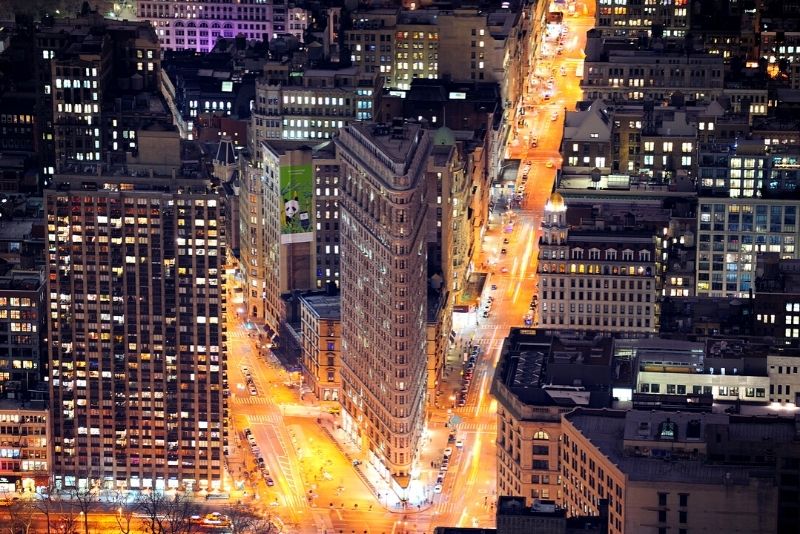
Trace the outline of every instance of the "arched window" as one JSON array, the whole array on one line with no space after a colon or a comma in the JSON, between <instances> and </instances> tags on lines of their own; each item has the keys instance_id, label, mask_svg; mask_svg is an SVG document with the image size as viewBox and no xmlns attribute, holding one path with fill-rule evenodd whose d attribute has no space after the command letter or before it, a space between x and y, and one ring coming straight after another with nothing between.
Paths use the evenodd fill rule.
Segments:
<instances>
[{"instance_id":1,"label":"arched window","mask_svg":"<svg viewBox=\"0 0 800 534\"><path fill-rule=\"evenodd\" d=\"M548 434L544 431L540 430L535 433L533 437L534 440L548 440L550 439Z\"/></svg>"},{"instance_id":2,"label":"arched window","mask_svg":"<svg viewBox=\"0 0 800 534\"><path fill-rule=\"evenodd\" d=\"M213 28L218 29L220 28L220 24L217 22L213 22L211 26Z\"/></svg>"},{"instance_id":3,"label":"arched window","mask_svg":"<svg viewBox=\"0 0 800 534\"><path fill-rule=\"evenodd\" d=\"M177 21L174 23L174 27L183 27L184 25L181 21Z\"/></svg>"}]
</instances>

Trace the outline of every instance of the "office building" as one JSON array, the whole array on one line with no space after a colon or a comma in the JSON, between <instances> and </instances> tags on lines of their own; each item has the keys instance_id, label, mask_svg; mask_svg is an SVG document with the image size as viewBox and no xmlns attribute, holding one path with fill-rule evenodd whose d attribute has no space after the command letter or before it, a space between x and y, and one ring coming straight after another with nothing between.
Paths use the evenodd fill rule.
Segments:
<instances>
[{"instance_id":1,"label":"office building","mask_svg":"<svg viewBox=\"0 0 800 534\"><path fill-rule=\"evenodd\" d=\"M724 60L720 57L698 52L686 53L682 45L665 41L656 46L642 47L635 42L604 39L598 29L588 31L584 74L581 86L585 100L593 101L599 99L610 102L651 99L658 101L666 100L675 93L680 93L686 101L712 100L723 94L724 84Z\"/></svg>"},{"instance_id":2,"label":"office building","mask_svg":"<svg viewBox=\"0 0 800 534\"><path fill-rule=\"evenodd\" d=\"M737 420L725 414L702 414L650 411L590 410L579 408L563 417L563 430L560 455L561 474L565 505L569 515L598 514L600 499L608 499L608 533L634 532L653 533L673 531L685 533L706 530L771 534L777 531L777 505L779 493L773 466L744 461L744 456L726 458L722 453L733 440L756 441L749 436L756 435L762 446L760 454L776 453L780 443L794 441L794 421L788 420L771 422L769 418Z\"/></svg>"},{"instance_id":3,"label":"office building","mask_svg":"<svg viewBox=\"0 0 800 534\"><path fill-rule=\"evenodd\" d=\"M251 123L251 135L255 150L253 153L257 160L261 159L260 144L264 141L282 140L287 141L303 141L314 144L330 139L340 128L355 120L371 120L382 89L382 78L374 73L365 73L356 67L321 69L301 68L284 70L279 74L267 74L256 82L256 93ZM269 70L270 63L264 69Z\"/></svg>"},{"instance_id":4,"label":"office building","mask_svg":"<svg viewBox=\"0 0 800 534\"><path fill-rule=\"evenodd\" d=\"M250 159L245 166L240 201L240 266L245 286L244 302L248 314L257 319L263 320L275 333L285 315L281 296L295 290L306 291L317 289L316 227L318 220L315 208L314 152L312 148L303 143L275 140L259 143L260 160ZM329 209L327 223L338 222L338 212Z\"/></svg>"},{"instance_id":5,"label":"office building","mask_svg":"<svg viewBox=\"0 0 800 534\"><path fill-rule=\"evenodd\" d=\"M429 200L427 169L431 148L431 136L418 125L399 121L390 126L357 122L342 129L335 142L341 166L340 213L342 347L343 429L368 453L368 457L385 478L393 477L395 490L403 496L411 481L411 472L418 450L424 419L427 362L426 357L427 231Z\"/></svg>"},{"instance_id":6,"label":"office building","mask_svg":"<svg viewBox=\"0 0 800 534\"><path fill-rule=\"evenodd\" d=\"M518 75L520 68L516 62L522 59L510 53L518 49L521 37L517 31L521 17L519 12L493 9L481 10L470 8L443 10L433 8L414 10L378 8L354 11L351 15L352 27L344 33L344 43L349 51L352 62L366 72L378 73L385 78L385 86L392 89L408 90L413 79L448 78L455 81L494 82L509 90L512 96L503 95L505 101L516 97L519 91Z\"/></svg>"},{"instance_id":7,"label":"office building","mask_svg":"<svg viewBox=\"0 0 800 534\"><path fill-rule=\"evenodd\" d=\"M626 203L620 204L580 205L576 203L569 207L560 193L555 192L546 204L539 243L538 269L539 277L539 324L543 330L587 330L641 336L652 335L658 331L658 297L660 290L659 236L669 219L669 213L657 203L639 202L635 207Z\"/></svg>"},{"instance_id":8,"label":"office building","mask_svg":"<svg viewBox=\"0 0 800 534\"><path fill-rule=\"evenodd\" d=\"M144 145L137 161L129 160L126 167L104 167L85 173L56 174L54 187L46 191L49 294L49 379L52 407L53 480L58 488L213 491L221 489L227 433L226 367L225 360L224 216L220 196L214 192L194 146L181 145L176 131L150 132L139 141Z\"/></svg>"},{"instance_id":9,"label":"office building","mask_svg":"<svg viewBox=\"0 0 800 534\"><path fill-rule=\"evenodd\" d=\"M329 291L303 294L300 298L301 306L301 327L302 361L304 384L325 406L338 408L341 388L341 328L340 297Z\"/></svg>"},{"instance_id":10,"label":"office building","mask_svg":"<svg viewBox=\"0 0 800 534\"><path fill-rule=\"evenodd\" d=\"M799 240L797 218L800 201L791 199L739 197L735 198L707 197L698 199L697 226L696 293L701 296L747 296L754 287L757 255L768 252L778 253L781 258L798 259L797 244Z\"/></svg>"},{"instance_id":11,"label":"office building","mask_svg":"<svg viewBox=\"0 0 800 534\"><path fill-rule=\"evenodd\" d=\"M632 0L598 0L595 17L596 21L595 27L605 36L616 37L636 38L642 36L653 36L671 39L679 39L684 37L689 30L692 11L690 7L690 0L676 0L670 3L650 2L644 2Z\"/></svg>"},{"instance_id":12,"label":"office building","mask_svg":"<svg viewBox=\"0 0 800 534\"><path fill-rule=\"evenodd\" d=\"M606 407L611 405L612 373L612 340L604 337L554 336L537 330L513 328L504 343L499 362L491 386L491 394L498 401L497 470L497 487L499 495L522 495L529 504L538 499L550 499L562 504L559 465L559 444L561 433L561 416L578 406Z\"/></svg>"},{"instance_id":13,"label":"office building","mask_svg":"<svg viewBox=\"0 0 800 534\"><path fill-rule=\"evenodd\" d=\"M162 47L166 50L190 50L198 52L210 52L219 38L234 38L242 35L246 40L268 41L287 31L289 9L286 0L244 0L234 3L223 0L203 0L199 2L184 3L179 0L137 0L137 13L139 20L149 21L155 29Z\"/></svg>"},{"instance_id":14,"label":"office building","mask_svg":"<svg viewBox=\"0 0 800 534\"><path fill-rule=\"evenodd\" d=\"M712 338L702 342L693 342L671 339L615 340L615 351L629 353L632 359L635 379L635 390L642 402L646 402L645 396L667 396L710 396L714 403L730 406L740 403L765 406L769 400L770 379L766 371L767 354L764 347L733 338Z\"/></svg>"}]
</instances>

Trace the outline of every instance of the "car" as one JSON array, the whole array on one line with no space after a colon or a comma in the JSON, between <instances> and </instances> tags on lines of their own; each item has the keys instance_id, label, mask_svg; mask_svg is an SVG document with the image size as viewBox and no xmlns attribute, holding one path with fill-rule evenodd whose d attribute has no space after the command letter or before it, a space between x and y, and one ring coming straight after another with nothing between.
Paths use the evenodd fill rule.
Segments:
<instances>
[{"instance_id":1,"label":"car","mask_svg":"<svg viewBox=\"0 0 800 534\"><path fill-rule=\"evenodd\" d=\"M455 441L455 435L454 433L450 433L448 436L448 443L454 443Z\"/></svg>"},{"instance_id":2,"label":"car","mask_svg":"<svg viewBox=\"0 0 800 534\"><path fill-rule=\"evenodd\" d=\"M493 284L490 286L491 290L497 290L497 285L495 284Z\"/></svg>"},{"instance_id":3,"label":"car","mask_svg":"<svg viewBox=\"0 0 800 534\"><path fill-rule=\"evenodd\" d=\"M552 168L554 165L554 163L552 159L549 159L546 163L546 167L548 168Z\"/></svg>"},{"instance_id":4,"label":"car","mask_svg":"<svg viewBox=\"0 0 800 534\"><path fill-rule=\"evenodd\" d=\"M551 116L551 121L555 121L558 120L558 112L553 112Z\"/></svg>"},{"instance_id":5,"label":"car","mask_svg":"<svg viewBox=\"0 0 800 534\"><path fill-rule=\"evenodd\" d=\"M274 481L271 477L267 476L265 481L268 487L271 487L275 485Z\"/></svg>"},{"instance_id":6,"label":"car","mask_svg":"<svg viewBox=\"0 0 800 534\"><path fill-rule=\"evenodd\" d=\"M257 465L258 463L259 467L263 467L265 465L265 461L264 461L263 457L258 457L257 460Z\"/></svg>"},{"instance_id":7,"label":"car","mask_svg":"<svg viewBox=\"0 0 800 534\"><path fill-rule=\"evenodd\" d=\"M463 448L464 445L463 440L459 439L460 440L457 440L455 445L456 445L457 448Z\"/></svg>"},{"instance_id":8,"label":"car","mask_svg":"<svg viewBox=\"0 0 800 534\"><path fill-rule=\"evenodd\" d=\"M437 494L442 492L442 484L436 484L434 487L434 493L438 493Z\"/></svg>"},{"instance_id":9,"label":"car","mask_svg":"<svg viewBox=\"0 0 800 534\"><path fill-rule=\"evenodd\" d=\"M562 76L566 76L567 75L567 71L565 67L562 66L560 69L560 73Z\"/></svg>"},{"instance_id":10,"label":"car","mask_svg":"<svg viewBox=\"0 0 800 534\"><path fill-rule=\"evenodd\" d=\"M442 472L443 471L447 471L448 469L448 464L444 463L442 463L440 468Z\"/></svg>"},{"instance_id":11,"label":"car","mask_svg":"<svg viewBox=\"0 0 800 534\"><path fill-rule=\"evenodd\" d=\"M244 434L247 436L250 436L252 433L251 429L247 428L244 430Z\"/></svg>"},{"instance_id":12,"label":"car","mask_svg":"<svg viewBox=\"0 0 800 534\"><path fill-rule=\"evenodd\" d=\"M502 267L501 269L501 273L504 274L508 273L509 271L510 270L506 267Z\"/></svg>"},{"instance_id":13,"label":"car","mask_svg":"<svg viewBox=\"0 0 800 534\"><path fill-rule=\"evenodd\" d=\"M502 248L501 250L501 254L505 254L507 253L507 249L506 248Z\"/></svg>"},{"instance_id":14,"label":"car","mask_svg":"<svg viewBox=\"0 0 800 534\"><path fill-rule=\"evenodd\" d=\"M357 459L353 459L355 460L352 460L352 464L355 468L356 467L362 464L361 460Z\"/></svg>"},{"instance_id":15,"label":"car","mask_svg":"<svg viewBox=\"0 0 800 534\"><path fill-rule=\"evenodd\" d=\"M243 365L242 367L241 365L241 370L243 374L248 375L250 374L249 368L248 367Z\"/></svg>"},{"instance_id":16,"label":"car","mask_svg":"<svg viewBox=\"0 0 800 534\"><path fill-rule=\"evenodd\" d=\"M437 477L436 482L437 484L441 484L443 482L444 478L444 474L440 473Z\"/></svg>"},{"instance_id":17,"label":"car","mask_svg":"<svg viewBox=\"0 0 800 534\"><path fill-rule=\"evenodd\" d=\"M537 147L538 145L538 137L536 137L534 136L531 140L530 146L533 147Z\"/></svg>"},{"instance_id":18,"label":"car","mask_svg":"<svg viewBox=\"0 0 800 534\"><path fill-rule=\"evenodd\" d=\"M453 452L452 448L448 447L449 448L444 449L444 456L445 456L449 457L452 453Z\"/></svg>"},{"instance_id":19,"label":"car","mask_svg":"<svg viewBox=\"0 0 800 534\"><path fill-rule=\"evenodd\" d=\"M488 318L489 317L489 313L488 311L484 311L482 314L483 319L484 318Z\"/></svg>"},{"instance_id":20,"label":"car","mask_svg":"<svg viewBox=\"0 0 800 534\"><path fill-rule=\"evenodd\" d=\"M462 399L458 401L458 406L460 407L464 407L466 404L466 400L464 399Z\"/></svg>"},{"instance_id":21,"label":"car","mask_svg":"<svg viewBox=\"0 0 800 534\"><path fill-rule=\"evenodd\" d=\"M526 185L525 184L521 184L517 189L518 192L520 193L524 193L526 189Z\"/></svg>"},{"instance_id":22,"label":"car","mask_svg":"<svg viewBox=\"0 0 800 534\"><path fill-rule=\"evenodd\" d=\"M252 385L249 389L249 392L251 396L257 396L258 394L258 393L257 389L253 386Z\"/></svg>"},{"instance_id":23,"label":"car","mask_svg":"<svg viewBox=\"0 0 800 534\"><path fill-rule=\"evenodd\" d=\"M509 238L504 238L503 240L503 244L509 244ZM491 298L493 297L488 297Z\"/></svg>"}]
</instances>

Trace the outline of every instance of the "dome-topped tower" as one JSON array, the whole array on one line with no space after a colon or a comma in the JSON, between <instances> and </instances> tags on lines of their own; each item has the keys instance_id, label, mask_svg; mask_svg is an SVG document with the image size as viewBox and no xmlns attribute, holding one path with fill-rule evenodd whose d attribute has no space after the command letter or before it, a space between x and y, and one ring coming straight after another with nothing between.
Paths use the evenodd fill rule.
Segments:
<instances>
[{"instance_id":1,"label":"dome-topped tower","mask_svg":"<svg viewBox=\"0 0 800 534\"><path fill-rule=\"evenodd\" d=\"M556 191L554 191L551 195L545 206L545 212L561 212L566 211L566 205L564 200L561 194Z\"/></svg>"},{"instance_id":2,"label":"dome-topped tower","mask_svg":"<svg viewBox=\"0 0 800 534\"><path fill-rule=\"evenodd\" d=\"M544 216L542 223L542 235L544 240L547 244L560 245L565 243L567 234L566 213L567 207L564 199L561 194L557 192L553 192L545 205Z\"/></svg>"}]
</instances>

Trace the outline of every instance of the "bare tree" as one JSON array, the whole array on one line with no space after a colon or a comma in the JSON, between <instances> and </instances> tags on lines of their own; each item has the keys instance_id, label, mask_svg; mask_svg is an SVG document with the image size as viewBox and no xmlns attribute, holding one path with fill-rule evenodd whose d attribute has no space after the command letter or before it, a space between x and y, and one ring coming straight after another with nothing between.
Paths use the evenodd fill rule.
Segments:
<instances>
[{"instance_id":1,"label":"bare tree","mask_svg":"<svg viewBox=\"0 0 800 534\"><path fill-rule=\"evenodd\" d=\"M84 534L89 534L89 514L94 510L97 499L97 494L90 488L76 489L72 492L71 496L77 506L81 521L82 521L83 525Z\"/></svg>"},{"instance_id":2,"label":"bare tree","mask_svg":"<svg viewBox=\"0 0 800 534\"><path fill-rule=\"evenodd\" d=\"M145 516L142 521L143 530L147 534L191 534L197 531L198 526L192 517L199 514L199 509L191 500L179 494L171 497L155 491L151 491L139 497L138 504L139 511Z\"/></svg>"},{"instance_id":3,"label":"bare tree","mask_svg":"<svg viewBox=\"0 0 800 534\"><path fill-rule=\"evenodd\" d=\"M127 495L123 492L116 492L113 497L112 500L115 506L115 520L119 528L120 534L132 534L135 530L133 523L134 515L138 509L138 503L129 503Z\"/></svg>"},{"instance_id":4,"label":"bare tree","mask_svg":"<svg viewBox=\"0 0 800 534\"><path fill-rule=\"evenodd\" d=\"M0 520L0 532L11 534L29 534L35 532L33 524L35 519L36 511L27 500L24 501L17 498L6 497L2 499L2 504L8 517Z\"/></svg>"},{"instance_id":5,"label":"bare tree","mask_svg":"<svg viewBox=\"0 0 800 534\"><path fill-rule=\"evenodd\" d=\"M46 534L52 534L52 529L54 516L58 511L63 503L58 497L58 489L50 482L44 492L38 493L32 503L37 512L44 516L45 522Z\"/></svg>"},{"instance_id":6,"label":"bare tree","mask_svg":"<svg viewBox=\"0 0 800 534\"><path fill-rule=\"evenodd\" d=\"M240 503L232 504L222 512L227 516L231 534L270 534L277 533L277 529L272 524L269 519L261 516L249 506Z\"/></svg>"},{"instance_id":7,"label":"bare tree","mask_svg":"<svg viewBox=\"0 0 800 534\"><path fill-rule=\"evenodd\" d=\"M23 501L17 501L13 502L9 510L9 512L14 522L15 534L29 534L35 531L34 523L36 514L36 511L28 500Z\"/></svg>"}]
</instances>

